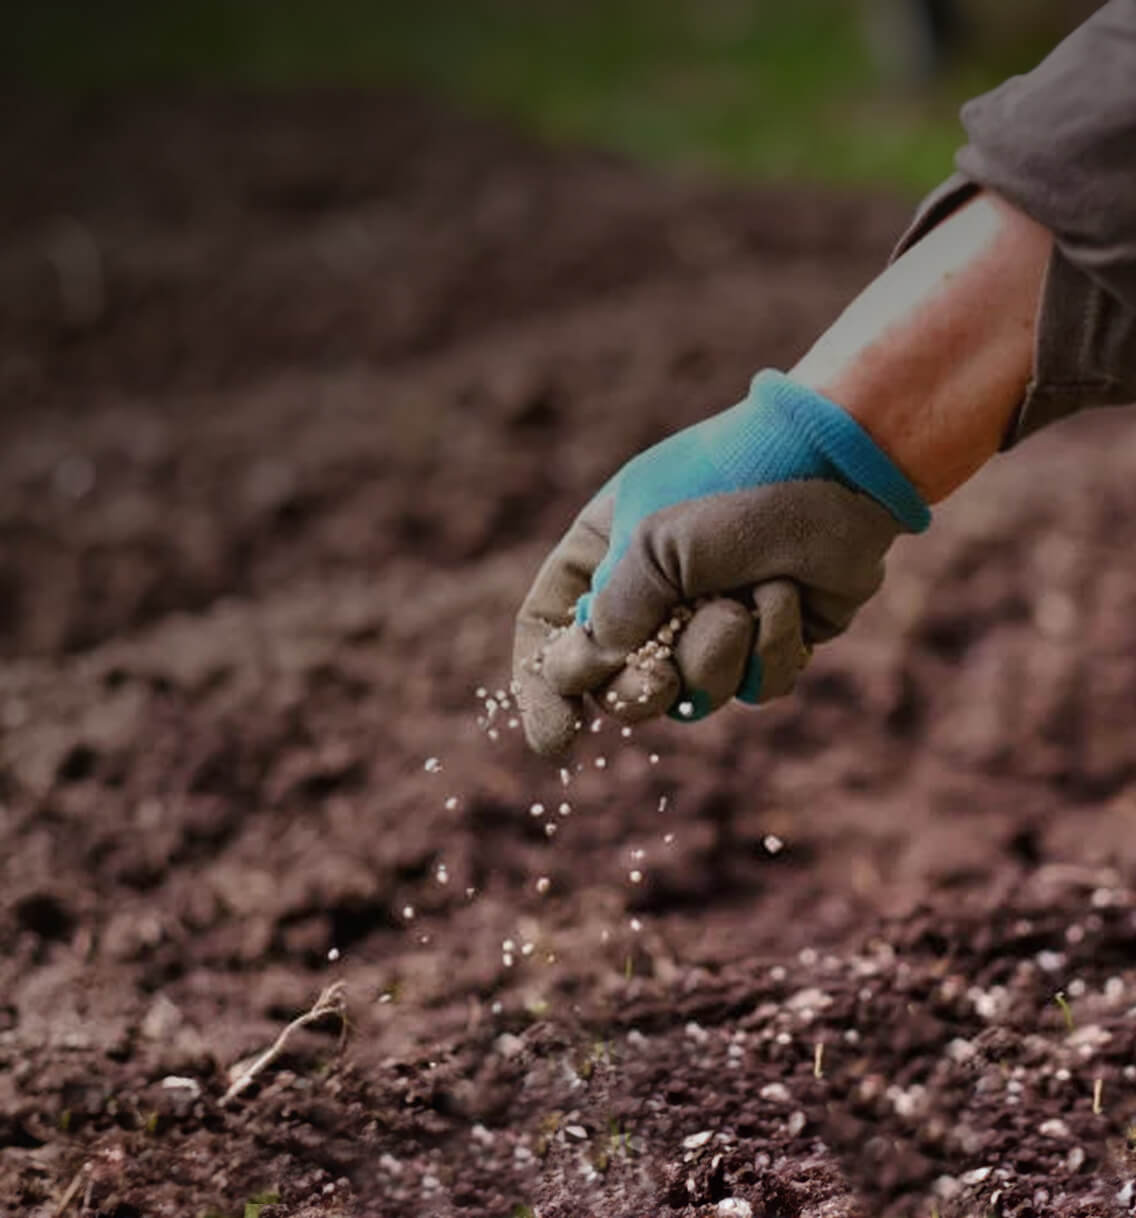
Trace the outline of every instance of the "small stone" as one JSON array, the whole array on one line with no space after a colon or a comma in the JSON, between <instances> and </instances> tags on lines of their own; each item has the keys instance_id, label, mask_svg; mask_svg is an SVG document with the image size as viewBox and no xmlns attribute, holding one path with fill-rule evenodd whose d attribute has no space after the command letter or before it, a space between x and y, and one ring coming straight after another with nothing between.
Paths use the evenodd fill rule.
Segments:
<instances>
[{"instance_id":1,"label":"small stone","mask_svg":"<svg viewBox=\"0 0 1136 1218\"><path fill-rule=\"evenodd\" d=\"M778 854L784 847L784 841L774 834L767 834L763 840L763 845L765 849L769 854L774 855Z\"/></svg>"},{"instance_id":2,"label":"small stone","mask_svg":"<svg viewBox=\"0 0 1136 1218\"><path fill-rule=\"evenodd\" d=\"M586 1140L588 1136L586 1128L578 1124L574 1124L565 1126L565 1134L568 1136L578 1140Z\"/></svg>"},{"instance_id":3,"label":"small stone","mask_svg":"<svg viewBox=\"0 0 1136 1218\"><path fill-rule=\"evenodd\" d=\"M424 763L424 770L428 773L434 774L440 772L442 768L440 760L436 757L428 757Z\"/></svg>"},{"instance_id":4,"label":"small stone","mask_svg":"<svg viewBox=\"0 0 1136 1218\"><path fill-rule=\"evenodd\" d=\"M687 1136L682 1143L683 1149L690 1150L698 1149L707 1144L713 1136L713 1131L709 1130L704 1130Z\"/></svg>"},{"instance_id":5,"label":"small stone","mask_svg":"<svg viewBox=\"0 0 1136 1218\"><path fill-rule=\"evenodd\" d=\"M796 1110L788 1119L786 1128L790 1137L797 1137L804 1129L807 1123L807 1118L805 1113L800 1110Z\"/></svg>"},{"instance_id":6,"label":"small stone","mask_svg":"<svg viewBox=\"0 0 1136 1218\"><path fill-rule=\"evenodd\" d=\"M543 895L549 891L550 887L550 879L546 876L540 876L537 880L535 885L537 892Z\"/></svg>"},{"instance_id":7,"label":"small stone","mask_svg":"<svg viewBox=\"0 0 1136 1218\"><path fill-rule=\"evenodd\" d=\"M751 1204L743 1198L735 1197L727 1197L719 1202L716 1210L717 1218L752 1218L753 1212Z\"/></svg>"},{"instance_id":8,"label":"small stone","mask_svg":"<svg viewBox=\"0 0 1136 1218\"><path fill-rule=\"evenodd\" d=\"M777 1082L773 1082L762 1087L760 1093L761 1098L771 1102L780 1103L788 1103L791 1097L788 1089L784 1084Z\"/></svg>"},{"instance_id":9,"label":"small stone","mask_svg":"<svg viewBox=\"0 0 1136 1218\"><path fill-rule=\"evenodd\" d=\"M1065 1121L1059 1118L1052 1118L1043 1122L1039 1127L1039 1132L1042 1136L1057 1139L1062 1139L1070 1136L1070 1130Z\"/></svg>"}]
</instances>

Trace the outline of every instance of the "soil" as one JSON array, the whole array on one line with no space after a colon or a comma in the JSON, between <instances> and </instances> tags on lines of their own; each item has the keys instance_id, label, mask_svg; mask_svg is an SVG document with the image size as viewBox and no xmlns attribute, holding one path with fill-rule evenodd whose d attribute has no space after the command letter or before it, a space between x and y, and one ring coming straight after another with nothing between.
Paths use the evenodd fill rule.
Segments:
<instances>
[{"instance_id":1,"label":"soil","mask_svg":"<svg viewBox=\"0 0 1136 1218\"><path fill-rule=\"evenodd\" d=\"M0 138L0 1202L6 1215L372 1216L872 1218L1121 1214L1136 1202L1136 749L1136 434L1123 411L1081 417L998 460L895 554L887 584L846 637L818 653L797 696L759 713L733 708L700 725L591 733L565 790L555 767L527 756L504 707L488 737L475 689L506 684L511 615L540 557L602 478L645 442L738 398L754 368L788 363L880 264L907 211L900 200L667 180L594 153L555 149L402 95L150 96L13 104ZM348 1027L332 1016L292 1035L279 1059L227 1104L232 1069L264 1049L335 980L348 987Z\"/></svg>"}]
</instances>

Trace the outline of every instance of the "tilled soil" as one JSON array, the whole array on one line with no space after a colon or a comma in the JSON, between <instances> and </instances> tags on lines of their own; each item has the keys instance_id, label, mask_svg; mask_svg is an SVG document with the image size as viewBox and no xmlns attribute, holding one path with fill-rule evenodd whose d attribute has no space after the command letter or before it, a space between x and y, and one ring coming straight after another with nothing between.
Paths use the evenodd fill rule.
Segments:
<instances>
[{"instance_id":1,"label":"tilled soil","mask_svg":"<svg viewBox=\"0 0 1136 1218\"><path fill-rule=\"evenodd\" d=\"M8 1215L370 1216L867 1218L1124 1214L1136 1203L1136 751L1136 432L1124 411L1076 420L998 461L895 553L887 585L846 637L818 655L794 698L759 713L731 709L700 725L591 733L569 778L525 754L506 706L487 725L476 691L506 684L511 615L540 556L601 479L641 445L740 396L753 369L789 362L880 263L905 214L898 202L665 181L598 155L554 150L401 96L147 97L14 104L0 143L0 1034L0 1198ZM332 1016L299 1032L253 1084L226 1104L232 1068L262 1050L334 980L347 985L347 1028Z\"/></svg>"}]
</instances>

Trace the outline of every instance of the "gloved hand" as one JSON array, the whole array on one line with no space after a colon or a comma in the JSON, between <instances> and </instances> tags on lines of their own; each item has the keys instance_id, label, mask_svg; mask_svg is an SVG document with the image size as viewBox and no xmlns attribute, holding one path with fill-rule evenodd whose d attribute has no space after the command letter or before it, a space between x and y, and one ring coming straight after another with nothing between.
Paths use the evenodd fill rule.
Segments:
<instances>
[{"instance_id":1,"label":"gloved hand","mask_svg":"<svg viewBox=\"0 0 1136 1218\"><path fill-rule=\"evenodd\" d=\"M518 614L514 650L514 682L528 742L540 754L565 752L582 724L584 694L627 723L682 708L687 719L701 718L734 696L752 704L789 692L813 645L840 633L883 580L883 555L899 531L921 532L930 522L930 511L908 479L850 415L821 395L775 371L757 374L745 399L737 405L666 439L632 459L594 496L544 563Z\"/></svg>"}]
</instances>

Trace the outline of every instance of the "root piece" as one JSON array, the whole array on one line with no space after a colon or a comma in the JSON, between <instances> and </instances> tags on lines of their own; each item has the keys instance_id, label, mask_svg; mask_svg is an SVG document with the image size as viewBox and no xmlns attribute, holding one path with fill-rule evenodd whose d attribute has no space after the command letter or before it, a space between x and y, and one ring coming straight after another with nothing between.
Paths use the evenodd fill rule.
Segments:
<instances>
[{"instance_id":1,"label":"root piece","mask_svg":"<svg viewBox=\"0 0 1136 1218\"><path fill-rule=\"evenodd\" d=\"M345 1034L347 1027L346 1004L346 984L338 980L323 990L311 1008L288 1024L270 1047L252 1061L233 1081L219 1102L221 1107L225 1106L241 1093L266 1069L281 1055L293 1033L332 1014L340 1020L341 1027Z\"/></svg>"}]
</instances>

